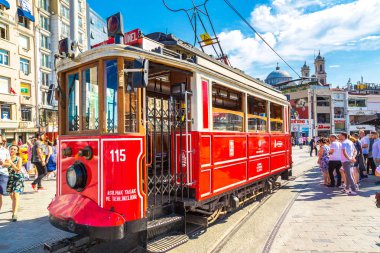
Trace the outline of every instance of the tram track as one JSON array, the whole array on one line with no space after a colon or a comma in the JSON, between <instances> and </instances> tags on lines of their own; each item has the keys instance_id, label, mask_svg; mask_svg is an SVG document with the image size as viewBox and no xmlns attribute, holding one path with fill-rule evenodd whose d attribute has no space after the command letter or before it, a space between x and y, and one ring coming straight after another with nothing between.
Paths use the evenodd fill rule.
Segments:
<instances>
[{"instance_id":1,"label":"tram track","mask_svg":"<svg viewBox=\"0 0 380 253\"><path fill-rule=\"evenodd\" d=\"M303 176L308 172L314 169L314 166L304 171L298 175L292 177L292 180L289 180L282 184L274 193L264 196L256 206L249 210L247 214L242 217L239 222L234 225L230 230L230 231L225 234L221 240L213 245L212 249L207 252L210 253L217 253L221 251L231 239L248 220L272 197L273 197L278 190L287 185L291 182ZM300 193L299 192L293 196L280 216L267 239L263 249L263 253L269 253L272 245L277 234L280 229L282 224L293 205L298 197L299 197ZM294 167L302 164L306 161L302 161L295 164L294 163ZM303 186L306 187L307 185Z\"/></svg>"}]
</instances>

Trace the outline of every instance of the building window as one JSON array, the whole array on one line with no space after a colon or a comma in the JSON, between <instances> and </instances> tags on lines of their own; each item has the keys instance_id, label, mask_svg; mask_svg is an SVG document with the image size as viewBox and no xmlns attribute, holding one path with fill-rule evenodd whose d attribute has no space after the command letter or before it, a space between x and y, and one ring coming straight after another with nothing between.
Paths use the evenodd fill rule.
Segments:
<instances>
[{"instance_id":1,"label":"building window","mask_svg":"<svg viewBox=\"0 0 380 253\"><path fill-rule=\"evenodd\" d=\"M251 131L266 131L267 129L267 101L248 95L247 103L248 109L248 130Z\"/></svg>"},{"instance_id":2,"label":"building window","mask_svg":"<svg viewBox=\"0 0 380 253\"><path fill-rule=\"evenodd\" d=\"M29 28L29 20L23 16L18 16L18 24L26 28Z\"/></svg>"},{"instance_id":3,"label":"building window","mask_svg":"<svg viewBox=\"0 0 380 253\"><path fill-rule=\"evenodd\" d=\"M11 106L7 104L2 104L1 107L1 119L4 120L11 120Z\"/></svg>"},{"instance_id":4,"label":"building window","mask_svg":"<svg viewBox=\"0 0 380 253\"><path fill-rule=\"evenodd\" d=\"M330 106L330 98L328 97L317 97L317 106L328 107Z\"/></svg>"},{"instance_id":5,"label":"building window","mask_svg":"<svg viewBox=\"0 0 380 253\"><path fill-rule=\"evenodd\" d=\"M43 91L41 93L42 105L47 105L47 92Z\"/></svg>"},{"instance_id":6,"label":"building window","mask_svg":"<svg viewBox=\"0 0 380 253\"><path fill-rule=\"evenodd\" d=\"M45 86L49 86L49 73L43 72L41 72L41 84Z\"/></svg>"},{"instance_id":7,"label":"building window","mask_svg":"<svg viewBox=\"0 0 380 253\"><path fill-rule=\"evenodd\" d=\"M3 39L8 40L8 26L2 23L0 23L0 38Z\"/></svg>"},{"instance_id":8,"label":"building window","mask_svg":"<svg viewBox=\"0 0 380 253\"><path fill-rule=\"evenodd\" d=\"M82 1L78 1L78 11L81 12L82 12Z\"/></svg>"},{"instance_id":9,"label":"building window","mask_svg":"<svg viewBox=\"0 0 380 253\"><path fill-rule=\"evenodd\" d=\"M31 118L32 113L32 109L30 108L25 107L21 107L21 113L22 121L31 121L32 117Z\"/></svg>"},{"instance_id":10,"label":"building window","mask_svg":"<svg viewBox=\"0 0 380 253\"><path fill-rule=\"evenodd\" d=\"M29 75L30 71L29 70L30 65L30 61L26 59L22 58L20 58L20 71L24 73L25 75Z\"/></svg>"},{"instance_id":11,"label":"building window","mask_svg":"<svg viewBox=\"0 0 380 253\"><path fill-rule=\"evenodd\" d=\"M80 44L84 45L83 44L83 33L79 33L79 39L78 37L79 43Z\"/></svg>"},{"instance_id":12,"label":"building window","mask_svg":"<svg viewBox=\"0 0 380 253\"><path fill-rule=\"evenodd\" d=\"M49 9L48 0L40 0L40 8L44 9L45 11L49 11Z\"/></svg>"},{"instance_id":13,"label":"building window","mask_svg":"<svg viewBox=\"0 0 380 253\"><path fill-rule=\"evenodd\" d=\"M3 65L9 65L9 51L2 49L0 49L0 64Z\"/></svg>"},{"instance_id":14,"label":"building window","mask_svg":"<svg viewBox=\"0 0 380 253\"><path fill-rule=\"evenodd\" d=\"M31 89L31 85L26 83L21 83L20 86L20 94L26 97L30 97L31 95L30 96L31 92L30 94Z\"/></svg>"},{"instance_id":15,"label":"building window","mask_svg":"<svg viewBox=\"0 0 380 253\"><path fill-rule=\"evenodd\" d=\"M67 37L69 34L69 26L67 25L68 24L62 23L62 31L61 32L64 37Z\"/></svg>"},{"instance_id":16,"label":"building window","mask_svg":"<svg viewBox=\"0 0 380 253\"><path fill-rule=\"evenodd\" d=\"M46 36L41 34L40 43L42 48L48 49L50 50L49 42L49 38Z\"/></svg>"},{"instance_id":17,"label":"building window","mask_svg":"<svg viewBox=\"0 0 380 253\"><path fill-rule=\"evenodd\" d=\"M41 54L41 66L46 68L50 68L49 63L49 55L42 53Z\"/></svg>"},{"instance_id":18,"label":"building window","mask_svg":"<svg viewBox=\"0 0 380 253\"><path fill-rule=\"evenodd\" d=\"M5 77L1 77L0 75L0 93L5 94L9 94L10 90L10 78Z\"/></svg>"},{"instance_id":19,"label":"building window","mask_svg":"<svg viewBox=\"0 0 380 253\"><path fill-rule=\"evenodd\" d=\"M236 91L217 85L213 85L212 92L212 102L213 110L212 108L213 116L213 129L220 131L237 131L242 132L243 130L244 114L242 110L242 94Z\"/></svg>"},{"instance_id":20,"label":"building window","mask_svg":"<svg viewBox=\"0 0 380 253\"><path fill-rule=\"evenodd\" d=\"M19 43L21 47L22 48L26 50L29 50L29 37L25 36L20 34L19 39Z\"/></svg>"},{"instance_id":21,"label":"building window","mask_svg":"<svg viewBox=\"0 0 380 253\"><path fill-rule=\"evenodd\" d=\"M79 28L83 28L83 21L82 17L78 17L78 24Z\"/></svg>"},{"instance_id":22,"label":"building window","mask_svg":"<svg viewBox=\"0 0 380 253\"><path fill-rule=\"evenodd\" d=\"M342 107L334 107L334 118L344 118L344 108Z\"/></svg>"},{"instance_id":23,"label":"building window","mask_svg":"<svg viewBox=\"0 0 380 253\"><path fill-rule=\"evenodd\" d=\"M364 99L349 99L348 102L349 107L366 107L366 100Z\"/></svg>"},{"instance_id":24,"label":"building window","mask_svg":"<svg viewBox=\"0 0 380 253\"><path fill-rule=\"evenodd\" d=\"M322 124L326 123L329 124L330 122L330 114L326 113L317 113L317 123L322 123Z\"/></svg>"},{"instance_id":25,"label":"building window","mask_svg":"<svg viewBox=\"0 0 380 253\"><path fill-rule=\"evenodd\" d=\"M61 13L61 17L62 16L67 19L69 20L70 19L69 14L69 9L63 5L62 4L60 9Z\"/></svg>"},{"instance_id":26,"label":"building window","mask_svg":"<svg viewBox=\"0 0 380 253\"><path fill-rule=\"evenodd\" d=\"M49 18L44 16L40 15L40 27L44 29L45 30L49 31L50 30L49 27Z\"/></svg>"},{"instance_id":27,"label":"building window","mask_svg":"<svg viewBox=\"0 0 380 253\"><path fill-rule=\"evenodd\" d=\"M323 66L321 65L319 66L320 72L323 72Z\"/></svg>"}]
</instances>

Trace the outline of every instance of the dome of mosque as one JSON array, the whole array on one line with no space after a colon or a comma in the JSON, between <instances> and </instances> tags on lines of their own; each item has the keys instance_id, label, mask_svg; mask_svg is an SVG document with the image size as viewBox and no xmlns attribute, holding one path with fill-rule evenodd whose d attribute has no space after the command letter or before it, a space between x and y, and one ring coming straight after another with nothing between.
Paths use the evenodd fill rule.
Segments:
<instances>
[{"instance_id":1,"label":"dome of mosque","mask_svg":"<svg viewBox=\"0 0 380 253\"><path fill-rule=\"evenodd\" d=\"M270 73L265 80L266 83L271 85L275 85L281 83L292 80L292 78L289 73L283 70L280 70L280 68L278 65L275 70Z\"/></svg>"}]
</instances>

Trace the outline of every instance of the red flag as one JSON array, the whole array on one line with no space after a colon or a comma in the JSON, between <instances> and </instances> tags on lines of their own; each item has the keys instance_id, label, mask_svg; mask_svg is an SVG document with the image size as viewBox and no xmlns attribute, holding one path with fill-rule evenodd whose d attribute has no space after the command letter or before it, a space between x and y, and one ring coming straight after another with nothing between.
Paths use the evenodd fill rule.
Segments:
<instances>
[{"instance_id":1,"label":"red flag","mask_svg":"<svg viewBox=\"0 0 380 253\"><path fill-rule=\"evenodd\" d=\"M15 95L17 94L13 89L11 86L10 91L11 93Z\"/></svg>"}]
</instances>

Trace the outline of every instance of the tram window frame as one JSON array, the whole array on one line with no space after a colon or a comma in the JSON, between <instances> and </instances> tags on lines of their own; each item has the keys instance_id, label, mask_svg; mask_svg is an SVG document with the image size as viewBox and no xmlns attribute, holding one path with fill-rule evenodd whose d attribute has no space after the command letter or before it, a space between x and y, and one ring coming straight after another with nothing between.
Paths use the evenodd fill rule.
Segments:
<instances>
[{"instance_id":1,"label":"tram window frame","mask_svg":"<svg viewBox=\"0 0 380 253\"><path fill-rule=\"evenodd\" d=\"M119 134L118 124L120 124L118 116L119 118L120 108L119 110L120 102L118 97L119 95L119 89L118 91L119 83L119 73L118 62L118 58L106 58L108 59L103 59L102 63L103 77L103 81L102 79L103 84L104 96L104 108L105 114L101 117L104 117L105 131L106 134ZM116 106L113 107L116 112L116 117L114 114L114 121L116 118L116 123L113 127L113 131L108 130L107 116L108 118L108 112L107 91L107 68L106 66L107 62L112 62L110 61L114 61L116 66L116 79L117 77L116 84L116 91L114 95Z\"/></svg>"},{"instance_id":2,"label":"tram window frame","mask_svg":"<svg viewBox=\"0 0 380 253\"><path fill-rule=\"evenodd\" d=\"M99 63L92 63L94 64L87 65L80 68L80 83L81 87L82 109L82 115L81 113L82 125L81 130L86 133L93 132L98 132L101 127L100 122L101 112L100 103L101 95L100 97L101 88L100 90L101 84L100 86L101 83L99 79L99 74L100 70L99 67ZM86 128L86 112L84 111L86 108L87 98L84 96L87 94L84 89L86 84L85 82L86 80L84 76L84 72L94 68L96 69L96 75L97 97L97 109L98 123L98 127L94 129Z\"/></svg>"},{"instance_id":3,"label":"tram window frame","mask_svg":"<svg viewBox=\"0 0 380 253\"><path fill-rule=\"evenodd\" d=\"M248 132L266 133L268 130L268 101L262 98L257 97L249 94L247 94L247 126ZM255 111L254 107L256 102L261 102L264 104L264 108L263 112L258 111ZM256 129L250 129L250 119L256 119ZM254 99L253 100L253 105L254 106L250 107L250 98ZM263 128L259 129L260 127L258 126L261 126L260 121L265 124ZM259 114L263 114L264 113L265 116Z\"/></svg>"},{"instance_id":4,"label":"tram window frame","mask_svg":"<svg viewBox=\"0 0 380 253\"><path fill-rule=\"evenodd\" d=\"M284 115L284 106L273 102L271 102L269 107L270 115L270 131L273 133L284 133L285 126ZM279 107L281 112L280 116L281 116L280 118L276 117L277 118L272 118L273 113L274 115L272 107ZM275 130L277 129L277 126L275 125L273 124L278 124L281 123L281 130Z\"/></svg>"},{"instance_id":5,"label":"tram window frame","mask_svg":"<svg viewBox=\"0 0 380 253\"><path fill-rule=\"evenodd\" d=\"M66 131L69 133L80 133L81 131L81 104L79 100L78 102L78 107L77 111L78 123L77 127L76 127L72 129L70 125L71 120L70 119L70 89L69 91L70 85L70 79L69 77L76 74L77 76L77 85L79 90L78 95L79 99L81 98L81 87L80 89L81 79L80 74L81 70L80 69L76 69L76 70L68 72L65 74L66 86L66 92L67 96L66 101L67 106L66 113L66 119L68 123L67 122Z\"/></svg>"},{"instance_id":6,"label":"tram window frame","mask_svg":"<svg viewBox=\"0 0 380 253\"><path fill-rule=\"evenodd\" d=\"M242 92L232 89L226 87L219 84L213 82L211 87L212 97L212 131L231 132L245 132L245 118L246 118L243 106L245 105L243 100L245 96ZM225 114L229 118L225 124L225 129L215 128L216 123L215 118L217 117L216 114ZM228 129L228 128L233 120L234 116L242 118L238 121L241 121L240 130L238 129L235 130L235 124L232 125L233 129ZM227 103L233 103L236 101L237 104L234 109L232 106L224 105ZM237 95L237 99L232 99L231 94Z\"/></svg>"}]
</instances>

